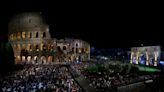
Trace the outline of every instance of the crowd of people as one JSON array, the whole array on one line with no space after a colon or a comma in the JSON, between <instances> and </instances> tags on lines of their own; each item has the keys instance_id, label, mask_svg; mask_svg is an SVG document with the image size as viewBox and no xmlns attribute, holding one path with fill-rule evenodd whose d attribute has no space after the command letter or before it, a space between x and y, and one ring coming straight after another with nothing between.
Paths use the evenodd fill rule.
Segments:
<instances>
[{"instance_id":1,"label":"crowd of people","mask_svg":"<svg viewBox=\"0 0 164 92\"><path fill-rule=\"evenodd\" d=\"M31 66L26 65L24 69L19 71L13 72L10 76L6 76L6 77L0 79L0 91L3 92L80 92L82 91L80 87L75 81L68 69L67 67L58 65L29 65Z\"/></svg>"},{"instance_id":2,"label":"crowd of people","mask_svg":"<svg viewBox=\"0 0 164 92\"><path fill-rule=\"evenodd\" d=\"M89 62L81 63L83 62L79 63L73 63L68 67L64 66L66 65L61 65L53 64L55 65L50 64L44 65L25 65L24 69L22 70L17 71L13 72L8 76L1 78L0 79L0 91L3 92L50 92L81 92L83 91L81 87L75 80L73 76L73 74L78 75L81 77L84 77L87 81L88 79L89 83L88 85L96 89L107 89L112 88L118 86L125 85L136 82L146 80L144 79L149 79L157 77L156 75L143 75L141 76L134 73L131 74L131 73L122 74L118 72L113 69L108 69L108 71L101 72L97 73L92 73L85 70L89 67L95 66L97 65L93 62Z\"/></svg>"},{"instance_id":3,"label":"crowd of people","mask_svg":"<svg viewBox=\"0 0 164 92\"><path fill-rule=\"evenodd\" d=\"M105 89L112 88L117 86L121 86L137 82L142 81L153 78L157 77L158 76L153 74L151 75L140 75L133 73L122 74L112 69L109 69L109 71L106 71L102 73L91 73L87 71L85 71L86 66L87 67L91 67L93 65L89 63L79 63L81 64L76 64L72 65L72 68L76 70L76 72L79 72L77 73L82 75L80 76L84 76L88 81L89 79L90 84L89 85L97 89Z\"/></svg>"}]
</instances>

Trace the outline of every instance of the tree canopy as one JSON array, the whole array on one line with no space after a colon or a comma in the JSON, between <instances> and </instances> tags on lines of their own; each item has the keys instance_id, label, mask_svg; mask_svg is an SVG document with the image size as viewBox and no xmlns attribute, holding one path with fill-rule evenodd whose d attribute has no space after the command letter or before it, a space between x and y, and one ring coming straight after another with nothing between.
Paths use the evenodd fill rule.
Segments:
<instances>
[{"instance_id":1,"label":"tree canopy","mask_svg":"<svg viewBox=\"0 0 164 92\"><path fill-rule=\"evenodd\" d=\"M0 45L0 72L6 72L12 69L14 65L15 61L14 58L14 54L11 44L9 42L5 41L6 42L1 42Z\"/></svg>"}]
</instances>

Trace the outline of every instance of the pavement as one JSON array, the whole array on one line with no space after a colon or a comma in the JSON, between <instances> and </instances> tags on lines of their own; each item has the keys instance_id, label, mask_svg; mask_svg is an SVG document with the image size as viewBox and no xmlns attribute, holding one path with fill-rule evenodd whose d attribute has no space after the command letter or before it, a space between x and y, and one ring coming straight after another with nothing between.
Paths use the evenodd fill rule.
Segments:
<instances>
[{"instance_id":1,"label":"pavement","mask_svg":"<svg viewBox=\"0 0 164 92\"><path fill-rule=\"evenodd\" d=\"M78 81L78 82L83 88L85 92L96 92L96 89L90 86L89 85L89 81L88 81L83 77L78 77L74 79Z\"/></svg>"},{"instance_id":2,"label":"pavement","mask_svg":"<svg viewBox=\"0 0 164 92\"><path fill-rule=\"evenodd\" d=\"M78 75L78 73L70 67L69 66L69 70L77 83L81 86L84 92L96 92L96 89L90 86L89 85L89 81L86 79L84 78L86 77Z\"/></svg>"}]
</instances>

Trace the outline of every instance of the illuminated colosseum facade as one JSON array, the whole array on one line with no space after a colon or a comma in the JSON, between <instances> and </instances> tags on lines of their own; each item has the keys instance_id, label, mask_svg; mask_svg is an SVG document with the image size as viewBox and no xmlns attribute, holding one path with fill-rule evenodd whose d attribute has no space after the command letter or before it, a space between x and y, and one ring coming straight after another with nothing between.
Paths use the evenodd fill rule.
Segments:
<instances>
[{"instance_id":1,"label":"illuminated colosseum facade","mask_svg":"<svg viewBox=\"0 0 164 92\"><path fill-rule=\"evenodd\" d=\"M71 39L67 38L58 40L59 39L53 38L52 39L49 30L49 25L46 24L42 17L40 13L30 12L32 13L24 13L14 16L9 23L8 30L9 28L9 32L8 34L9 40L12 45L14 51L15 59L16 63L20 63L24 62L27 63L31 63L35 64L37 63L41 64L54 63L71 62L78 61L85 61L90 60L90 45L88 42L78 39Z\"/></svg>"}]
</instances>

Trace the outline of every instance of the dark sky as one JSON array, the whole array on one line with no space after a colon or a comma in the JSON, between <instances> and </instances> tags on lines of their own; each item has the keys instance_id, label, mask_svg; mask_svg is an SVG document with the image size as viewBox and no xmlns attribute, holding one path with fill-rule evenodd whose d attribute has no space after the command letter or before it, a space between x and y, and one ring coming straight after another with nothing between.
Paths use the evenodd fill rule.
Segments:
<instances>
[{"instance_id":1,"label":"dark sky","mask_svg":"<svg viewBox=\"0 0 164 92\"><path fill-rule=\"evenodd\" d=\"M133 5L127 5L129 6L123 5L117 5L117 3L113 5L111 4L100 4L98 1L96 4L90 3L82 3L73 4L76 2L68 2L72 4L63 3L41 2L37 0L34 2L16 2L11 5L7 5L1 8L0 20L1 34L1 39L0 37L1 41L7 33L7 24L11 16L12 16L18 13L31 11L42 12L42 14L45 19L50 26L50 31L53 37L58 38L70 37L73 38L79 38L87 41L91 43L92 46L100 47L104 48L119 47L129 47L138 46L142 43L145 45L162 45L162 47L164 42L163 29L164 31L163 24L163 12L160 7L155 7L157 6L150 5L151 7L147 6Z\"/></svg>"}]
</instances>

